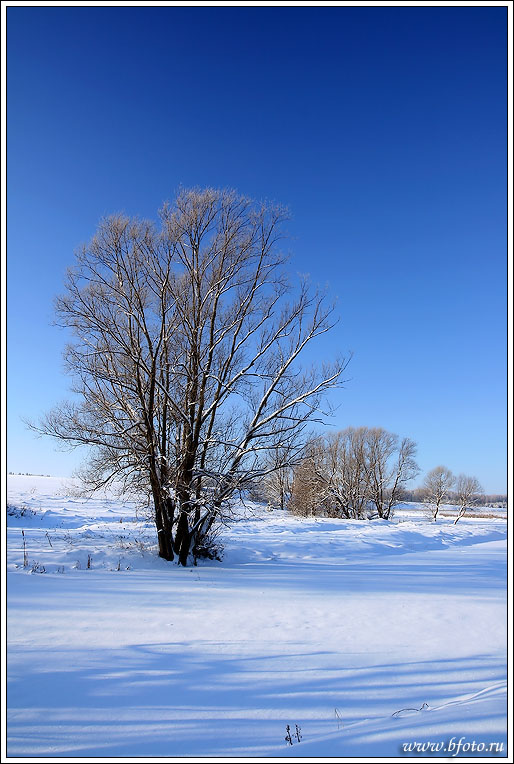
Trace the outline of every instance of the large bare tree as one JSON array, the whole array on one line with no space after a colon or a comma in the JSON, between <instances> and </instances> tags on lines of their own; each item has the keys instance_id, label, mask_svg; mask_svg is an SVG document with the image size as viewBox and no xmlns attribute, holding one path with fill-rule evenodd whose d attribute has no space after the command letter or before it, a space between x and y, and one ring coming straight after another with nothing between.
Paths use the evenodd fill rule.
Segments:
<instances>
[{"instance_id":1,"label":"large bare tree","mask_svg":"<svg viewBox=\"0 0 514 764\"><path fill-rule=\"evenodd\" d=\"M68 273L64 294L56 300L57 321L74 332L64 356L79 399L50 411L37 429L73 446L89 446L91 455L82 477L92 490L121 479L128 489L148 489L152 497L160 557L185 563L200 538L204 538L235 492L272 471L286 469L294 455L299 431L313 421L321 421L323 394L338 383L348 360L342 359L318 368L302 369L298 360L307 345L334 326L333 307L303 281L292 290L284 273L285 258L278 250L285 210L271 204L257 204L231 191L183 190L173 204L160 209L160 225L118 214L102 221L93 239L77 253L76 264Z\"/></svg>"}]
</instances>

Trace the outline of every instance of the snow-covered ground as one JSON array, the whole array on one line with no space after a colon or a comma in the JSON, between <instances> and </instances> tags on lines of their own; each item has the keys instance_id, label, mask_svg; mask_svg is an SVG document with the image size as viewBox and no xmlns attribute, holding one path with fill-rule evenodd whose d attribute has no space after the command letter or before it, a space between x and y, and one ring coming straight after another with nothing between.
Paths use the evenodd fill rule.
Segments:
<instances>
[{"instance_id":1,"label":"snow-covered ground","mask_svg":"<svg viewBox=\"0 0 514 764\"><path fill-rule=\"evenodd\" d=\"M491 756L480 747L503 742L502 757L506 754L506 515L461 519L456 526L450 514L431 524L420 510L408 505L397 512L393 522L302 519L258 507L223 533L225 558L184 569L156 557L154 529L132 503L107 495L85 501L70 493L70 481L53 478L12 476L8 483L8 755L13 757L252 756L282 757L408 756L403 745L423 744L441 747L424 755L472 755ZM289 724L293 745L284 740Z\"/></svg>"}]
</instances>

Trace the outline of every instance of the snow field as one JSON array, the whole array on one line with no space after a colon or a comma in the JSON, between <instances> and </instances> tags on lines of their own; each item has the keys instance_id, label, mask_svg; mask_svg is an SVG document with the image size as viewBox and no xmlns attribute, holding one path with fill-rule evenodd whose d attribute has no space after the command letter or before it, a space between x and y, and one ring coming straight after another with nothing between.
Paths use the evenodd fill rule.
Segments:
<instances>
[{"instance_id":1,"label":"snow field","mask_svg":"<svg viewBox=\"0 0 514 764\"><path fill-rule=\"evenodd\" d=\"M14 476L9 481L8 557L8 756L388 756L400 754L402 744L416 740L439 742L465 736L465 741L506 742L506 524L504 518L428 521L411 507L399 511L394 523L301 519L255 507L241 510L244 519L223 531L225 558L185 569L156 558L154 529L132 503L107 495L86 501L69 494L69 483L58 479ZM285 743L286 725L301 727L301 742ZM25 535L27 564L24 568L22 528Z\"/></svg>"}]
</instances>

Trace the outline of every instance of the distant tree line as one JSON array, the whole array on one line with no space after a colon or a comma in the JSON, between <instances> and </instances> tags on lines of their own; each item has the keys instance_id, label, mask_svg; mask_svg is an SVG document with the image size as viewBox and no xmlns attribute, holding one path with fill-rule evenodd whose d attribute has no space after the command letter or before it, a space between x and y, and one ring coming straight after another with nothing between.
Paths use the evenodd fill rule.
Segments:
<instances>
[{"instance_id":1,"label":"distant tree line","mask_svg":"<svg viewBox=\"0 0 514 764\"><path fill-rule=\"evenodd\" d=\"M271 472L254 486L253 497L266 500L270 507L286 508L294 514L301 516L339 517L348 519L379 518L388 520L393 516L395 508L402 502L424 503L432 520L436 522L441 506L449 503L458 507L455 523L472 507L495 504L506 507L506 496L485 497L477 477L462 474L455 477L448 467L439 466L427 473L421 487L408 490L405 485L421 472L415 460L417 447L415 442L409 438L403 438L382 428L350 427L337 433L312 438L305 445L301 459L295 464ZM289 462L281 455L276 457L283 463Z\"/></svg>"},{"instance_id":2,"label":"distant tree line","mask_svg":"<svg viewBox=\"0 0 514 764\"><path fill-rule=\"evenodd\" d=\"M479 494L476 498L475 506L495 508L507 508L507 494ZM422 503L424 499L424 491L421 486L411 489L405 489L403 495L403 501L411 503ZM456 505L458 496L456 491L450 490L447 494L447 503L451 505Z\"/></svg>"},{"instance_id":3,"label":"distant tree line","mask_svg":"<svg viewBox=\"0 0 514 764\"><path fill-rule=\"evenodd\" d=\"M416 444L410 438L403 438L382 428L351 427L337 433L310 439L304 447L302 457L296 464L283 470L276 470L254 487L254 495L266 499L271 506L287 507L292 513L302 516L319 516L358 519L375 516L385 519L392 517L396 505L403 500L405 485L420 472L415 460Z\"/></svg>"}]
</instances>

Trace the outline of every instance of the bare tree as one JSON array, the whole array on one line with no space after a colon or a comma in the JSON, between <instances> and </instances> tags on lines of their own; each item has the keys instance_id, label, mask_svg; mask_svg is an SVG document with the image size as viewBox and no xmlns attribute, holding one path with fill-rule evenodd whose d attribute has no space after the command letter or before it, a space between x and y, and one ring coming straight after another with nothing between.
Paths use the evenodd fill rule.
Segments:
<instances>
[{"instance_id":1,"label":"bare tree","mask_svg":"<svg viewBox=\"0 0 514 764\"><path fill-rule=\"evenodd\" d=\"M444 504L448 499L449 494L455 481L453 473L446 466L437 466L428 473L425 477L423 485L423 490L424 500L429 508L432 518L436 523L441 504Z\"/></svg>"},{"instance_id":2,"label":"bare tree","mask_svg":"<svg viewBox=\"0 0 514 764\"><path fill-rule=\"evenodd\" d=\"M325 507L325 513L329 515L357 519L363 517L369 500L368 483L368 471L366 465L366 439L367 429L362 427L356 429L351 427L326 437L320 444L316 466L316 470L319 481L323 486L323 496Z\"/></svg>"},{"instance_id":3,"label":"bare tree","mask_svg":"<svg viewBox=\"0 0 514 764\"><path fill-rule=\"evenodd\" d=\"M455 489L459 510L458 514L454 522L455 525L460 518L464 516L468 508L475 506L479 502L480 496L483 492L483 488L476 477L461 474L456 478Z\"/></svg>"},{"instance_id":4,"label":"bare tree","mask_svg":"<svg viewBox=\"0 0 514 764\"><path fill-rule=\"evenodd\" d=\"M264 497L268 503L268 507L276 507L284 510L291 492L293 472L293 465L295 461L293 454L294 449L282 446L270 450L267 458L264 464L268 471L260 481L260 492ZM298 444L290 444L293 446L298 448Z\"/></svg>"},{"instance_id":5,"label":"bare tree","mask_svg":"<svg viewBox=\"0 0 514 764\"><path fill-rule=\"evenodd\" d=\"M176 553L184 566L197 541L208 533L215 519L223 515L234 492L274 471L286 469L295 449L290 447L308 422L323 420L323 395L339 382L348 360L342 359L320 369L301 370L299 358L306 346L333 326L333 309L319 293L311 292L305 280L293 292L284 273L285 260L278 248L285 211L275 205L257 204L230 191L204 190L181 191L173 205L166 204L160 211L160 225L119 215L104 219L91 242L78 252L76 265L68 273L65 292L56 302L58 321L75 335L64 356L80 401L65 404L50 412L36 428L73 447L87 445L92 453L82 477L91 490L120 479L128 489L149 489L152 497L160 556L171 561ZM288 456L269 460L272 452Z\"/></svg>"},{"instance_id":6,"label":"bare tree","mask_svg":"<svg viewBox=\"0 0 514 764\"><path fill-rule=\"evenodd\" d=\"M363 517L370 506L382 519L390 519L396 506L401 499L405 484L419 472L415 459L416 444L408 438L400 440L398 436L380 428L348 428L338 433L312 441L306 457L299 470L295 471L292 496L292 509L297 513L301 513L301 503L306 501L311 513L357 519Z\"/></svg>"},{"instance_id":7,"label":"bare tree","mask_svg":"<svg viewBox=\"0 0 514 764\"><path fill-rule=\"evenodd\" d=\"M381 428L373 428L366 431L367 472L368 494L371 502L380 518L390 519L397 504L402 500L404 486L419 473L419 469L415 459L417 448L415 442L408 438L399 439L398 435L389 432Z\"/></svg>"},{"instance_id":8,"label":"bare tree","mask_svg":"<svg viewBox=\"0 0 514 764\"><path fill-rule=\"evenodd\" d=\"M306 517L322 514L322 509L325 498L325 486L319 477L318 465L318 441L312 441L307 444L304 457L299 465L294 468L293 473L290 499L288 503L288 508L293 514Z\"/></svg>"}]
</instances>

